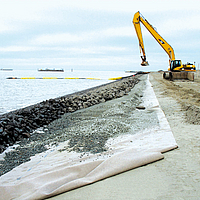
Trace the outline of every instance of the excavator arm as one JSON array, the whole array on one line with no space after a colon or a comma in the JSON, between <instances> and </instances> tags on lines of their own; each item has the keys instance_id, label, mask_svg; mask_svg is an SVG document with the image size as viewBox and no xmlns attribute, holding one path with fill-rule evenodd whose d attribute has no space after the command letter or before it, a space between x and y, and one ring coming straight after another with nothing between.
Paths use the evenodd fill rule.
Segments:
<instances>
[{"instance_id":1,"label":"excavator arm","mask_svg":"<svg viewBox=\"0 0 200 200\"><path fill-rule=\"evenodd\" d=\"M144 66L148 65L148 62L146 61L146 57L144 45L142 34L140 22L140 15L139 11L134 15L133 22L136 32L139 42L139 46L140 52L142 55L141 57L142 61L141 65Z\"/></svg>"},{"instance_id":2,"label":"excavator arm","mask_svg":"<svg viewBox=\"0 0 200 200\"><path fill-rule=\"evenodd\" d=\"M142 61L141 65L144 66L148 65L148 63L146 59L146 57L144 45L141 28L140 23L142 23L145 27L151 34L160 45L165 51L168 54L169 58L169 65L173 59L174 60L175 60L175 56L173 48L162 38L149 22L143 17L139 11L136 13L135 14L133 20L133 22L137 36L139 41L140 53L144 54L141 56L142 60Z\"/></svg>"}]
</instances>

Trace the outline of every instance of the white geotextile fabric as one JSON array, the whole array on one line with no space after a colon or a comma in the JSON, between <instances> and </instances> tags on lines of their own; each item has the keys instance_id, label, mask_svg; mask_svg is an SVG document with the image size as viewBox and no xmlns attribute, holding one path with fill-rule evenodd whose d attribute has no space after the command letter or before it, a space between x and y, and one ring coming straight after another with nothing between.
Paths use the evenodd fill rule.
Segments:
<instances>
[{"instance_id":1,"label":"white geotextile fabric","mask_svg":"<svg viewBox=\"0 0 200 200\"><path fill-rule=\"evenodd\" d=\"M59 151L59 149L63 149L67 144L67 142L62 143L58 146L50 149L47 151L32 157L31 161L23 164L15 168L1 177L0 184L0 200L17 199L42 199L71 190L72 189L86 185L122 172L150 163L161 159L164 157L162 153L177 147L177 145L164 114L160 108L154 92L148 79L147 81L147 87L143 98L146 109L155 110L158 116L160 125L150 130L146 130L134 135L124 135L107 141L107 146L111 149L107 152L96 154L68 152L66 151Z\"/></svg>"}]
</instances>

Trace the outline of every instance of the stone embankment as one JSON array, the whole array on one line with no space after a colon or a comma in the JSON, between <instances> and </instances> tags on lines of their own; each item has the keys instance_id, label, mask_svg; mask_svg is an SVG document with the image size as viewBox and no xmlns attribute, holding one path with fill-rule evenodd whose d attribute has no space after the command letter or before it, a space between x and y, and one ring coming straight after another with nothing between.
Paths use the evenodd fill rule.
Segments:
<instances>
[{"instance_id":1,"label":"stone embankment","mask_svg":"<svg viewBox=\"0 0 200 200\"><path fill-rule=\"evenodd\" d=\"M48 124L55 120L59 118L66 113L74 112L74 111L92 106L93 105L110 100L121 97L131 91L135 84L139 82L138 76L130 76L114 82L93 88L72 94L53 99L50 99L34 105L24 108L7 113L0 116L0 153L2 153L7 147L12 145L16 142L24 138L29 138L31 132L38 128Z\"/></svg>"}]
</instances>

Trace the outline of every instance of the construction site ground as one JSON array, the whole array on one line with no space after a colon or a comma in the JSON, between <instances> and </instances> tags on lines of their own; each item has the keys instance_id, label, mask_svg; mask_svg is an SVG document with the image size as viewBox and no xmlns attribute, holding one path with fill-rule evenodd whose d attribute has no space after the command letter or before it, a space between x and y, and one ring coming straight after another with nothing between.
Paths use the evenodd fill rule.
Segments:
<instances>
[{"instance_id":1,"label":"construction site ground","mask_svg":"<svg viewBox=\"0 0 200 200\"><path fill-rule=\"evenodd\" d=\"M166 80L162 78L162 73L154 72L148 76L160 105L168 121L178 145L178 148L172 151L165 153L163 160L146 165L106 179L90 185L76 189L52 198L53 199L121 199L134 199L157 200L185 199L196 200L200 198L200 118L199 114L200 106L200 75L195 74L195 79L193 82L185 80L183 81L179 80L173 81Z\"/></svg>"}]
</instances>

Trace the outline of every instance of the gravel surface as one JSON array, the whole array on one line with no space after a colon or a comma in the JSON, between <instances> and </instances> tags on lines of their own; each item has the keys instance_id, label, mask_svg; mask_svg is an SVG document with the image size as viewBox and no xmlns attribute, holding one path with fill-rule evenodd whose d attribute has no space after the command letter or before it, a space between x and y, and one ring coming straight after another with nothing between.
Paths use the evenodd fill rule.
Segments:
<instances>
[{"instance_id":1,"label":"gravel surface","mask_svg":"<svg viewBox=\"0 0 200 200\"><path fill-rule=\"evenodd\" d=\"M139 82L135 86L128 94L120 98L112 100L92 106L91 107L79 110L73 113L67 113L60 118L45 126L36 130L29 138L26 138L16 144L20 145L13 151L6 153L5 160L0 161L0 175L4 174L21 164L30 160L30 157L47 150L49 146L57 146L60 142L69 141L69 146L60 150L62 151L89 152L93 154L103 152L107 150L105 143L109 138L118 136L122 134L134 134L142 129L149 128L158 124L157 114L152 111L151 112L142 107L138 107L142 102L143 92L146 86L146 81L147 75L143 75L139 77ZM106 87L113 87L110 85Z\"/></svg>"},{"instance_id":2,"label":"gravel surface","mask_svg":"<svg viewBox=\"0 0 200 200\"><path fill-rule=\"evenodd\" d=\"M111 82L106 84L71 94L70 94L53 99L46 100L36 104L0 115L0 153L4 152L8 146L13 146L16 142L26 138L30 137L30 133L39 128L49 124L55 120L60 118L66 113L71 113L81 109L85 108L114 99L119 98L125 95L138 83L138 74L133 77L132 75L122 78L118 81Z\"/></svg>"}]
</instances>

